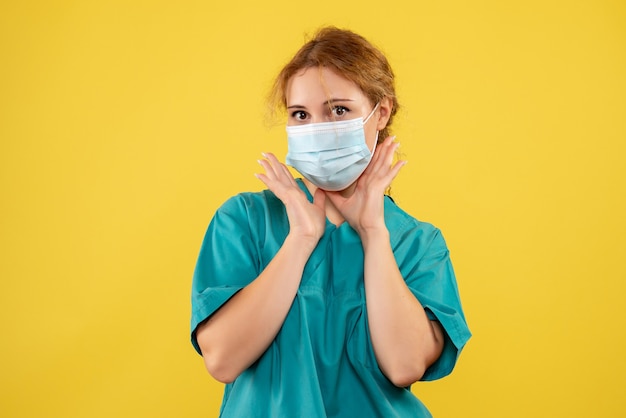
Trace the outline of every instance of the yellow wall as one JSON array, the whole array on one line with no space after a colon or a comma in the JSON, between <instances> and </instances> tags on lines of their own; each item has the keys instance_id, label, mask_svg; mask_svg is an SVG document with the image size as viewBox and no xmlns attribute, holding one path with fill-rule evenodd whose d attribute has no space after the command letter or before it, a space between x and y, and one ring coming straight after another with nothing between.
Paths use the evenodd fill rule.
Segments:
<instances>
[{"instance_id":1,"label":"yellow wall","mask_svg":"<svg viewBox=\"0 0 626 418\"><path fill-rule=\"evenodd\" d=\"M626 215L626 4L622 1L453 1L357 2L227 1L3 1L0 7L0 276L0 417L216 417L223 386L211 380L188 342L189 292L191 277L202 236L214 210L231 194L263 187L253 176L262 150L285 156L284 127L264 125L264 96L271 78L309 33L324 23L359 31L386 51L395 69L402 110L395 129L408 162L394 186L395 199L409 212L442 228L450 246L469 323L474 334L454 375L441 381L415 385L414 390L438 417L621 417L626 415L626 313Z\"/></svg>"}]
</instances>

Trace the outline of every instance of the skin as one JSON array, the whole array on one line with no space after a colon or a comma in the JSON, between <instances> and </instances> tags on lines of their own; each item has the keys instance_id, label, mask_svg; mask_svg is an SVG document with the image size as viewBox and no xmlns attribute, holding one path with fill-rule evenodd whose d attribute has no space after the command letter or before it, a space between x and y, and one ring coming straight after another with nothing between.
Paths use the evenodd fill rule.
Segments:
<instances>
[{"instance_id":1,"label":"skin","mask_svg":"<svg viewBox=\"0 0 626 418\"><path fill-rule=\"evenodd\" d=\"M441 354L444 338L439 323L428 319L423 308L407 287L395 261L384 219L384 192L406 162L402 160L393 165L393 156L399 144L391 136L377 145L370 164L359 178L344 190L336 192L324 191L305 180L305 184L315 199L311 204L286 167L272 153L265 153L259 163L266 172L256 175L285 205L291 230L274 258L257 278L234 296L197 329L197 337L207 369L214 378L225 383L231 382L261 356L277 335L296 295L305 265L324 232L326 219L337 225L347 221L360 236L364 251L364 280L368 320L373 348L381 370L392 383L400 387L405 387L419 380L427 369ZM327 68L308 68L294 75L287 86L288 125L295 125L367 117L374 107L357 85ZM387 98L382 100L365 127L366 142L371 151L376 141L376 132L386 127L393 103Z\"/></svg>"}]
</instances>

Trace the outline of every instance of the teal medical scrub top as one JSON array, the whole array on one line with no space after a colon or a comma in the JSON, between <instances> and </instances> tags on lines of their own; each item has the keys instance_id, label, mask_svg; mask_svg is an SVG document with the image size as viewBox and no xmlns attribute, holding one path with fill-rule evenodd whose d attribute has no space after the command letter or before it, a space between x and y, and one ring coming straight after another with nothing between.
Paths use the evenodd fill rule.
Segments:
<instances>
[{"instance_id":1,"label":"teal medical scrub top","mask_svg":"<svg viewBox=\"0 0 626 418\"><path fill-rule=\"evenodd\" d=\"M265 417L270 418L291 417L430 417L428 410L407 388L396 387L383 375L376 361L369 333L363 277L364 256L359 236L346 222L337 227L327 220L325 233L307 262L300 285L290 310L278 335L260 358L224 389L220 418ZM284 205L270 190L255 193L244 193L231 198L220 207L211 222L204 238L193 278L191 332L192 345L200 352L195 336L197 326L261 273L280 248L290 228ZM399 208L389 197L385 197L384 213L395 258L408 287L423 306L429 318L439 321L445 332L445 344L440 357L426 372L422 380L434 380L449 374L470 335L462 309L448 249L439 230L427 223L420 222ZM312 202L312 197L299 178L299 185Z\"/></svg>"}]
</instances>

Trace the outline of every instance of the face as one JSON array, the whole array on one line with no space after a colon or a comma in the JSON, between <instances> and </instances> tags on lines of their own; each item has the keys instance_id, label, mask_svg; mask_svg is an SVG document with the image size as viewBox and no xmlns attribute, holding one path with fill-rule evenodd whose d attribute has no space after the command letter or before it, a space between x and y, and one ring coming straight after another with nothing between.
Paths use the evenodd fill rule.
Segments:
<instances>
[{"instance_id":1,"label":"face","mask_svg":"<svg viewBox=\"0 0 626 418\"><path fill-rule=\"evenodd\" d=\"M370 102L363 92L356 84L327 68L310 67L300 71L289 80L286 90L286 100L288 116L287 124L291 126L305 124L356 119L360 117L366 118L372 111L375 105ZM388 101L383 102L364 126L366 141L369 148L373 149L377 131L383 129L388 119Z\"/></svg>"}]
</instances>

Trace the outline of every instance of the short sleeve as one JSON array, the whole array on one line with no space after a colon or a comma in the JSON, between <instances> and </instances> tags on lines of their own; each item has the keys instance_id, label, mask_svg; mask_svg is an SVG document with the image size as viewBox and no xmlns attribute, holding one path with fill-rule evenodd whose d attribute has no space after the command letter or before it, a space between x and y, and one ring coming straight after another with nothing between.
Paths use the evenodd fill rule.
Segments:
<instances>
[{"instance_id":1,"label":"short sleeve","mask_svg":"<svg viewBox=\"0 0 626 418\"><path fill-rule=\"evenodd\" d=\"M462 308L455 275L447 246L440 231L429 224L417 222L412 227L407 225L394 252L399 263L400 270L409 288L424 308L429 319L439 321L444 331L445 338L443 350L438 360L427 369L421 380L435 380L443 377L451 373L464 346L471 336Z\"/></svg>"},{"instance_id":2,"label":"short sleeve","mask_svg":"<svg viewBox=\"0 0 626 418\"><path fill-rule=\"evenodd\" d=\"M211 221L204 237L193 276L191 302L192 307L191 322L191 341L197 352L201 354L196 337L196 330L199 324L209 317L234 295L258 276L259 272L259 256L255 241L251 231L249 218L244 199L240 196L235 196L222 205L218 210Z\"/></svg>"}]
</instances>

